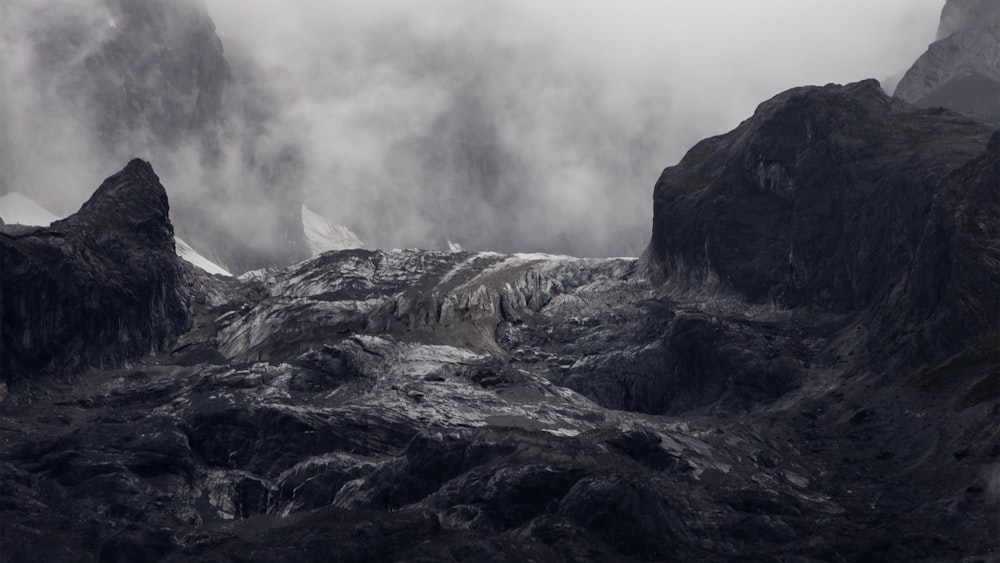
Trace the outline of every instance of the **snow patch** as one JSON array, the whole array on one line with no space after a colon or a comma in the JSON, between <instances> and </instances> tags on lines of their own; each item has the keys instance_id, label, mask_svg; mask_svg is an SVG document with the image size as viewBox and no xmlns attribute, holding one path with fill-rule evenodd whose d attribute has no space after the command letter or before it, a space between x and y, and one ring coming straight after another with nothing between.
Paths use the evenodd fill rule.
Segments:
<instances>
[{"instance_id":1,"label":"snow patch","mask_svg":"<svg viewBox=\"0 0 1000 563\"><path fill-rule=\"evenodd\" d=\"M39 226L46 227L62 218L51 212L33 200L16 191L0 196L0 216L6 224L18 224L28 226ZM231 276L229 272L206 258L195 250L187 243L179 238L175 238L176 253L181 258L211 274Z\"/></svg>"},{"instance_id":2,"label":"snow patch","mask_svg":"<svg viewBox=\"0 0 1000 563\"><path fill-rule=\"evenodd\" d=\"M196 251L187 243L182 239L175 237L176 252L178 256L195 266L200 268L210 274L229 276L233 276L230 272L211 261Z\"/></svg>"},{"instance_id":3,"label":"snow patch","mask_svg":"<svg viewBox=\"0 0 1000 563\"><path fill-rule=\"evenodd\" d=\"M323 217L317 214L302 204L301 211L302 219L305 236L311 252L314 256L329 251L363 248L363 244L357 236L347 227L333 224Z\"/></svg>"},{"instance_id":4,"label":"snow patch","mask_svg":"<svg viewBox=\"0 0 1000 563\"><path fill-rule=\"evenodd\" d=\"M0 196L0 216L6 224L19 224L27 226L41 226L46 227L60 218L29 198L17 192L13 192Z\"/></svg>"}]
</instances>

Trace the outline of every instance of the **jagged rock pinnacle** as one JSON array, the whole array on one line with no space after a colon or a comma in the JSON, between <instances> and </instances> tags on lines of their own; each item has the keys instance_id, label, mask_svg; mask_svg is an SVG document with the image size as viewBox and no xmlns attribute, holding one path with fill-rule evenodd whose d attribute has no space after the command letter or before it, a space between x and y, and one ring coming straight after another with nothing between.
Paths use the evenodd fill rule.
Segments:
<instances>
[{"instance_id":1,"label":"jagged rock pinnacle","mask_svg":"<svg viewBox=\"0 0 1000 563\"><path fill-rule=\"evenodd\" d=\"M2 348L0 352L0 369L7 384L44 375L71 373L87 367L111 367L158 350L189 327L189 314L181 267L175 252L166 193L149 163L134 159L120 172L107 179L77 213L46 228L0 232L0 282L2 286Z\"/></svg>"}]
</instances>

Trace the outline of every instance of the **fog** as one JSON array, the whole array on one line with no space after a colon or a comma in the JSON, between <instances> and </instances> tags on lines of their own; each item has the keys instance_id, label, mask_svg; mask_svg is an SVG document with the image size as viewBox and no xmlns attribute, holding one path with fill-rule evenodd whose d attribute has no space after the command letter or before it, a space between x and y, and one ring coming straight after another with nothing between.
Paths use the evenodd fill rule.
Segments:
<instances>
[{"instance_id":1,"label":"fog","mask_svg":"<svg viewBox=\"0 0 1000 563\"><path fill-rule=\"evenodd\" d=\"M763 100L793 86L878 78L890 92L895 81L935 37L942 0L823 1L767 0L744 2L709 0L530 1L392 0L205 0L239 80L261 83L269 101L268 126L250 132L258 146L294 146L297 182L309 207L355 231L368 246L444 248L449 240L473 249L561 252L586 256L637 255L649 239L652 186L663 168L676 162L697 140L732 129ZM0 167L0 189L43 192L39 199L77 206L85 194L60 188L75 182L92 189L107 171L92 153L89 122L24 77L32 72L15 26L7 25L2 54L3 99ZM205 182L186 165L164 178L169 192L196 192ZM241 183L237 159L230 159L220 182ZM54 171L47 175L17 173L19 167L46 165ZM99 0L61 0L69 6L97 6ZM245 208L231 225L247 225ZM219 209L220 221L233 209ZM0 17L14 17L6 7Z\"/></svg>"},{"instance_id":2,"label":"fog","mask_svg":"<svg viewBox=\"0 0 1000 563\"><path fill-rule=\"evenodd\" d=\"M891 77L906 69L933 38L942 2L903 0L881 2L765 1L739 3L718 1L493 1L270 1L208 0L226 48L246 50L281 91L284 120L306 138L307 197L314 208L355 230L373 246L441 246L446 238L474 248L554 251L588 255L636 254L648 240L652 186L663 167L676 162L693 142L735 127L763 100L792 86Z\"/></svg>"}]
</instances>

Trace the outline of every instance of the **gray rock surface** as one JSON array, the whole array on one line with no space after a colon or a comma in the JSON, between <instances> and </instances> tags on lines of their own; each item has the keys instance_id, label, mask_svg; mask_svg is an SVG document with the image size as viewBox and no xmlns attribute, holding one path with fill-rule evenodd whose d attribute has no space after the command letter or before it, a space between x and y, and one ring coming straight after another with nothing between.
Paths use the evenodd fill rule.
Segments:
<instances>
[{"instance_id":1,"label":"gray rock surface","mask_svg":"<svg viewBox=\"0 0 1000 563\"><path fill-rule=\"evenodd\" d=\"M995 0L946 0L937 32L936 40L944 39L955 33L977 27L987 27L1000 23L1000 3Z\"/></svg>"},{"instance_id":2,"label":"gray rock surface","mask_svg":"<svg viewBox=\"0 0 1000 563\"><path fill-rule=\"evenodd\" d=\"M1000 135L948 111L920 111L887 97L872 83L791 90L766 103L734 132L699 143L656 187L654 238L643 260L490 253L355 250L327 253L285 269L254 271L235 279L185 272L191 327L168 346L118 368L93 369L60 379L34 372L30 394L15 387L0 403L0 520L0 545L12 560L289 561L723 561L988 560L998 552L995 471L1000 452L1000 359L996 348L999 214L996 193ZM43 314L24 319L37 332L60 326Z\"/></svg>"},{"instance_id":3,"label":"gray rock surface","mask_svg":"<svg viewBox=\"0 0 1000 563\"><path fill-rule=\"evenodd\" d=\"M945 107L995 125L1000 125L1000 0L948 0L943 11L937 39L906 73L896 88L894 96L920 107Z\"/></svg>"},{"instance_id":4,"label":"gray rock surface","mask_svg":"<svg viewBox=\"0 0 1000 563\"><path fill-rule=\"evenodd\" d=\"M0 310L2 317L2 343L0 347L0 372L8 385L34 379L41 375L69 374L88 367L110 368L163 349L191 326L187 290L182 267L177 262L166 192L148 163L135 159L119 173L107 179L77 213L46 228L12 226L0 228Z\"/></svg>"}]
</instances>

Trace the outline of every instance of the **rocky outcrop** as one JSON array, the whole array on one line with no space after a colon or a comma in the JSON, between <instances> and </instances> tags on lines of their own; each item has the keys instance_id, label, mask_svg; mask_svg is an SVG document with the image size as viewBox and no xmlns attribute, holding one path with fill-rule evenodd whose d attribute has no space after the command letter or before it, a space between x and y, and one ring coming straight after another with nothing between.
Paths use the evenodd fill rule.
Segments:
<instances>
[{"instance_id":1,"label":"rocky outcrop","mask_svg":"<svg viewBox=\"0 0 1000 563\"><path fill-rule=\"evenodd\" d=\"M925 358L941 359L951 355L968 344L1000 330L1000 248L996 245L1000 237L1000 130L994 132L984 152L944 178L937 190L910 270L902 277L879 314L894 336L906 341Z\"/></svg>"},{"instance_id":2,"label":"rocky outcrop","mask_svg":"<svg viewBox=\"0 0 1000 563\"><path fill-rule=\"evenodd\" d=\"M993 0L948 0L942 13L937 39L906 73L896 88L894 96L920 107L944 107L995 125L1000 125L1000 2Z\"/></svg>"},{"instance_id":3,"label":"rocky outcrop","mask_svg":"<svg viewBox=\"0 0 1000 563\"><path fill-rule=\"evenodd\" d=\"M947 112L917 111L886 96L874 80L843 86L807 87L788 91L761 105L752 117L730 133L700 142L678 164L663 171L654 191L654 223L648 258L669 283L685 287L714 287L721 291L735 291L751 302L793 307L809 305L840 313L868 308L882 298L911 267L926 226L929 211L943 179L984 150L989 130L975 122Z\"/></svg>"},{"instance_id":4,"label":"rocky outcrop","mask_svg":"<svg viewBox=\"0 0 1000 563\"><path fill-rule=\"evenodd\" d=\"M189 328L189 314L181 267L176 256L166 192L149 164L135 159L119 173L107 179L77 213L46 228L5 227L0 233L0 281L2 285L2 348L0 352L0 371L8 385L43 375L72 373L88 367L108 368L157 352Z\"/></svg>"}]
</instances>

